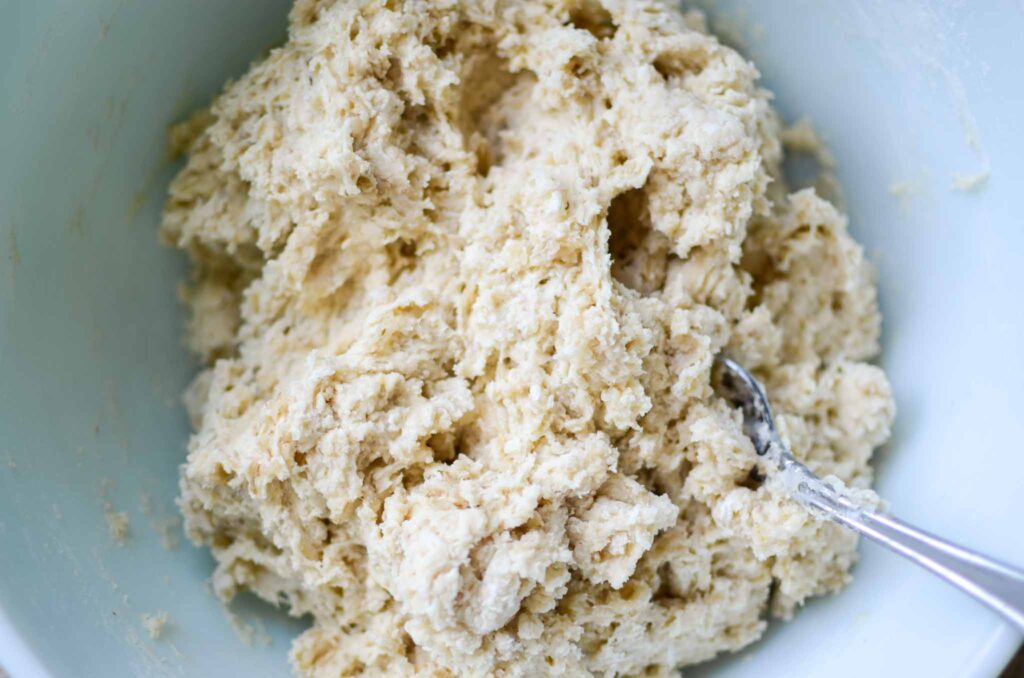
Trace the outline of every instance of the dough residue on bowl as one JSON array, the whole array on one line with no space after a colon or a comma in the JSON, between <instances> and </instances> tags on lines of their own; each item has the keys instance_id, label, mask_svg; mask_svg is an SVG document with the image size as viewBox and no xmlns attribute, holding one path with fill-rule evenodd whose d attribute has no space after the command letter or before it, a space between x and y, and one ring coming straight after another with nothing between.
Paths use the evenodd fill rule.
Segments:
<instances>
[{"instance_id":1,"label":"dough residue on bowl","mask_svg":"<svg viewBox=\"0 0 1024 678\"><path fill-rule=\"evenodd\" d=\"M170 623L170 619L169 615L165 610L153 613L142 613L140 616L141 623L151 639L158 640L162 638L167 630Z\"/></svg>"},{"instance_id":2,"label":"dough residue on bowl","mask_svg":"<svg viewBox=\"0 0 1024 678\"><path fill-rule=\"evenodd\" d=\"M127 512L120 512L106 511L105 516L108 530L108 534L112 541L119 545L123 545L128 537L130 528L130 520Z\"/></svg>"},{"instance_id":3,"label":"dough residue on bowl","mask_svg":"<svg viewBox=\"0 0 1024 678\"><path fill-rule=\"evenodd\" d=\"M857 539L789 501L777 479L761 475L737 413L712 393L708 377L714 354L727 351L765 382L787 443L814 472L866 489L872 450L887 438L894 408L882 370L863 362L877 353L879 318L870 270L841 213L809 189L789 194L780 175L780 124L752 64L708 34L701 16L655 0L434 0L408 3L299 0L291 11L289 39L173 134L188 162L171 185L161 233L190 256L188 343L207 364L186 395L194 431L182 475L180 503L189 537L210 548L218 563L212 583L224 599L245 588L314 622L291 649L294 666L303 675L659 675L746 645L762 635L768 614L787 618L806 598L838 590L848 579Z\"/></svg>"}]
</instances>

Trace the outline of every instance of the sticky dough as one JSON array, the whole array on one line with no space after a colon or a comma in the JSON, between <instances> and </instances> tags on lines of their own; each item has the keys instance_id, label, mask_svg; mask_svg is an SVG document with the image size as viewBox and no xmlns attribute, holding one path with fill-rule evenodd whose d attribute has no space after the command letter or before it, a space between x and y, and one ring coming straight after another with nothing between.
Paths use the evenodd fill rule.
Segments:
<instances>
[{"instance_id":1,"label":"sticky dough","mask_svg":"<svg viewBox=\"0 0 1024 678\"><path fill-rule=\"evenodd\" d=\"M751 64L707 34L702 17L654 0L421 0L408 2L300 0L291 11L289 38L172 135L188 161L171 185L161 233L190 256L188 343L207 365L186 395L194 430L180 484L187 534L216 556L215 590L227 599L243 588L314 621L292 646L293 664L300 675L659 675L746 645L762 635L768 614L787 618L806 598L841 588L855 556L855 537L806 513L758 468L738 416L708 387L712 357L725 350L765 381L788 443L813 470L862 489L870 484L869 456L887 437L894 407L883 372L863 362L876 354L879 319L871 273L841 214L809 190L788 194L780 173L780 124Z\"/></svg>"}]
</instances>

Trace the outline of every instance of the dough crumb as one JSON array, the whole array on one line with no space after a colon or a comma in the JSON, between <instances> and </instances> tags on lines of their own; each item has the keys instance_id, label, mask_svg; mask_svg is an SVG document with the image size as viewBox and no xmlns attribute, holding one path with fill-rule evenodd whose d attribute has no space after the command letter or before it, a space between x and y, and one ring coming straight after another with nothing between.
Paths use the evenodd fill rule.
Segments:
<instances>
[{"instance_id":1,"label":"dough crumb","mask_svg":"<svg viewBox=\"0 0 1024 678\"><path fill-rule=\"evenodd\" d=\"M892 181L889 186L889 194L899 199L903 199L911 196L917 193L919 190L918 186L914 183L909 181Z\"/></svg>"},{"instance_id":2,"label":"dough crumb","mask_svg":"<svg viewBox=\"0 0 1024 678\"><path fill-rule=\"evenodd\" d=\"M809 119L803 118L782 130L780 137L787 150L794 152L805 153L814 156L823 168L830 169L835 168L835 161L834 157Z\"/></svg>"},{"instance_id":3,"label":"dough crumb","mask_svg":"<svg viewBox=\"0 0 1024 678\"><path fill-rule=\"evenodd\" d=\"M272 644L272 639L261 620L257 618L247 620L231 609L228 602L224 602L221 607L225 618L232 629L241 642L247 646L268 646Z\"/></svg>"},{"instance_id":4,"label":"dough crumb","mask_svg":"<svg viewBox=\"0 0 1024 678\"><path fill-rule=\"evenodd\" d=\"M124 512L120 512L106 511L105 516L108 529L108 533L112 541L119 546L125 543L130 534L130 522L128 514Z\"/></svg>"},{"instance_id":5,"label":"dough crumb","mask_svg":"<svg viewBox=\"0 0 1024 678\"><path fill-rule=\"evenodd\" d=\"M161 547L168 551L177 549L180 544L180 532L182 523L180 518L172 517L154 519L153 526L157 532L160 540Z\"/></svg>"},{"instance_id":6,"label":"dough crumb","mask_svg":"<svg viewBox=\"0 0 1024 678\"><path fill-rule=\"evenodd\" d=\"M166 550L174 550L180 545L180 539L181 519L176 516L162 516L155 510L151 494L142 490L139 494L139 507L143 514L148 517L152 528L158 535L162 547Z\"/></svg>"},{"instance_id":7,"label":"dough crumb","mask_svg":"<svg viewBox=\"0 0 1024 678\"><path fill-rule=\"evenodd\" d=\"M130 519L127 513L116 510L110 497L111 491L115 483L109 478L101 482L99 492L103 507L109 537L117 546L123 546L130 535Z\"/></svg>"},{"instance_id":8,"label":"dough crumb","mask_svg":"<svg viewBox=\"0 0 1024 678\"><path fill-rule=\"evenodd\" d=\"M151 639L156 640L161 639L169 628L170 622L169 614L164 611L153 613L142 613L140 616L141 622Z\"/></svg>"},{"instance_id":9,"label":"dough crumb","mask_svg":"<svg viewBox=\"0 0 1024 678\"><path fill-rule=\"evenodd\" d=\"M896 199L900 213L904 215L908 215L910 211L913 200L922 193L921 183L916 181L908 180L894 180L889 184L888 191L891 196Z\"/></svg>"},{"instance_id":10,"label":"dough crumb","mask_svg":"<svg viewBox=\"0 0 1024 678\"><path fill-rule=\"evenodd\" d=\"M835 158L828 146L809 119L803 118L785 128L780 132L780 139L786 151L798 158L803 155L813 163L810 167L797 165L789 167L795 176L788 177L798 186L813 187L822 196L838 205L842 205L843 197L842 187L835 174Z\"/></svg>"},{"instance_id":11,"label":"dough crumb","mask_svg":"<svg viewBox=\"0 0 1024 678\"><path fill-rule=\"evenodd\" d=\"M990 176L990 172L987 168L977 173L964 175L959 173L954 174L952 189L965 192L973 192L981 189L987 182Z\"/></svg>"}]
</instances>

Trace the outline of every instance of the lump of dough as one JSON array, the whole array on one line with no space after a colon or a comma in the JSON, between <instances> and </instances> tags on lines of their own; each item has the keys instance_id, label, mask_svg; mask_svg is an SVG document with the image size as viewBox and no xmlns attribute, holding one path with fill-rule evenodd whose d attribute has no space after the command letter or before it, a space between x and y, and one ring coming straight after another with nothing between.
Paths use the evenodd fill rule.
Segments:
<instances>
[{"instance_id":1,"label":"lump of dough","mask_svg":"<svg viewBox=\"0 0 1024 678\"><path fill-rule=\"evenodd\" d=\"M658 0L456 0L412 2L297 0L291 12L288 40L173 133L173 144L188 158L169 189L162 239L187 252L194 266L181 294L190 311L186 342L205 364L186 397L194 431L181 477L180 503L189 537L210 549L217 562L213 587L227 599L243 588L314 622L292 645L293 666L302 675L658 675L744 646L762 635L766 613L788 617L806 598L841 588L856 554L853 536L808 514L759 470L737 413L713 395L708 378L714 354L725 350L753 368L768 387L786 441L816 471L863 489L870 485L869 455L887 436L894 409L883 372L862 362L876 353L879 319L870 269L839 211L809 190L789 195L780 174L780 125L752 65L706 32L702 17Z\"/></svg>"},{"instance_id":2,"label":"lump of dough","mask_svg":"<svg viewBox=\"0 0 1024 678\"><path fill-rule=\"evenodd\" d=\"M679 509L666 497L655 495L631 478L613 475L593 496L587 498L586 507L569 520L568 533L572 539L575 562L581 574L594 584L608 583L612 588L619 589L633 573L638 560L650 547L657 533L675 524Z\"/></svg>"}]
</instances>

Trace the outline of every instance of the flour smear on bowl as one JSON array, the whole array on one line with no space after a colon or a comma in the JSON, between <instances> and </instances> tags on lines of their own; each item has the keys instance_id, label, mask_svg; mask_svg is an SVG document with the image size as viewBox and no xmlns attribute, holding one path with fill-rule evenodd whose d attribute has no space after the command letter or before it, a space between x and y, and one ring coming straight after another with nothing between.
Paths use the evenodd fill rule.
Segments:
<instances>
[{"instance_id":1,"label":"flour smear on bowl","mask_svg":"<svg viewBox=\"0 0 1024 678\"><path fill-rule=\"evenodd\" d=\"M170 187L161 234L190 256L188 344L206 365L185 396L195 430L182 473L180 502L188 535L217 558L213 587L225 599L244 589L315 621L291 648L300 675L661 675L756 641L770 617L788 617L809 597L836 591L848 581L857 538L789 501L780 482L760 470L739 418L708 386L713 355L726 351L764 380L791 449L815 472L866 489L872 450L887 439L894 408L885 375L865 362L878 351L879 316L870 269L838 210L809 189L790 194L781 176L780 122L752 64L708 34L702 17L653 0L339 2L300 0L291 11L289 39L172 134L187 162Z\"/></svg>"}]
</instances>

